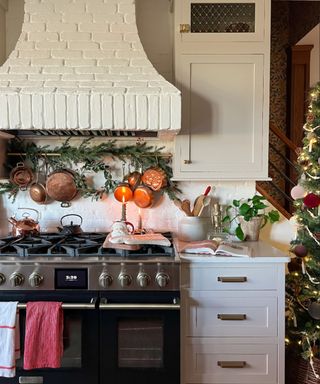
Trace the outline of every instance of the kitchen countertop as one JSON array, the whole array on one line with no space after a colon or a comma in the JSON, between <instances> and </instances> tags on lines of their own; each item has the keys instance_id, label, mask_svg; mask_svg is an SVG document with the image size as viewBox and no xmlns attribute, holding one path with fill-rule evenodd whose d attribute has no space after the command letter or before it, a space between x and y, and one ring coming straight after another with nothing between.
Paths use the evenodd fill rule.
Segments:
<instances>
[{"instance_id":1,"label":"kitchen countertop","mask_svg":"<svg viewBox=\"0 0 320 384\"><path fill-rule=\"evenodd\" d=\"M182 262L197 263L264 263L288 263L290 259L289 255L288 255L274 247L265 242L260 240L256 242L244 242L243 245L249 247L253 255L249 257L219 256L200 254L179 253L179 256Z\"/></svg>"}]
</instances>

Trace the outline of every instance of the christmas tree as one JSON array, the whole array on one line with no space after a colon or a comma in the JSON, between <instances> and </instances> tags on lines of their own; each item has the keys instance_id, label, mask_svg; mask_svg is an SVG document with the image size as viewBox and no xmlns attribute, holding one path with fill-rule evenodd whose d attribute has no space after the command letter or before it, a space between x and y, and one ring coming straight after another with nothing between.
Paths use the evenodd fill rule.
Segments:
<instances>
[{"instance_id":1,"label":"christmas tree","mask_svg":"<svg viewBox=\"0 0 320 384\"><path fill-rule=\"evenodd\" d=\"M298 165L300 172L299 183L290 191L294 200L295 212L294 216L297 228L296 238L291 243L291 250L295 256L288 265L289 271L286 280L286 286L287 344L297 351L301 351L303 357L309 361L315 377L320 380L320 372L316 372L315 359L320 359L320 82L309 92L309 104L305 123L303 127L305 133L303 141L303 146L298 153Z\"/></svg>"}]
</instances>

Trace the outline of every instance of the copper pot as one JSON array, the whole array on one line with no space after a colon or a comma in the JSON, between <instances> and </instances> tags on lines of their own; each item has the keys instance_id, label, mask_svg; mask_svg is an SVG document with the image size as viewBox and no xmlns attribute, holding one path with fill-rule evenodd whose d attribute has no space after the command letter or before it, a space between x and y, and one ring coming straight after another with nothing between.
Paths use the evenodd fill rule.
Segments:
<instances>
[{"instance_id":1,"label":"copper pot","mask_svg":"<svg viewBox=\"0 0 320 384\"><path fill-rule=\"evenodd\" d=\"M75 181L74 174L71 170L65 169L59 169L50 174L47 179L46 184L46 190L48 195L54 200L61 202L61 207L67 207L71 206L70 201L75 198L78 192L77 187Z\"/></svg>"},{"instance_id":2,"label":"copper pot","mask_svg":"<svg viewBox=\"0 0 320 384\"><path fill-rule=\"evenodd\" d=\"M32 182L34 177L31 169L26 166L23 162L16 163L16 167L11 170L10 175L10 181L14 184L20 187L21 190L26 190L28 185Z\"/></svg>"},{"instance_id":3,"label":"copper pot","mask_svg":"<svg viewBox=\"0 0 320 384\"><path fill-rule=\"evenodd\" d=\"M39 220L39 213L37 210L29 208L17 208L20 209L37 212L36 213L37 215L35 219L31 218L29 212L24 212L22 215L23 219L17 220L14 216L9 218L8 221L13 225L12 230L12 236L16 236L36 235L40 232L40 228L38 220Z\"/></svg>"},{"instance_id":4,"label":"copper pot","mask_svg":"<svg viewBox=\"0 0 320 384\"><path fill-rule=\"evenodd\" d=\"M133 200L136 205L141 208L148 208L152 206L154 199L154 195L152 190L148 187L144 185L139 185L135 190L133 196Z\"/></svg>"},{"instance_id":5,"label":"copper pot","mask_svg":"<svg viewBox=\"0 0 320 384\"><path fill-rule=\"evenodd\" d=\"M125 178L133 191L140 183L141 181L141 176L142 176L140 172L136 171L134 171L127 175Z\"/></svg>"}]
</instances>

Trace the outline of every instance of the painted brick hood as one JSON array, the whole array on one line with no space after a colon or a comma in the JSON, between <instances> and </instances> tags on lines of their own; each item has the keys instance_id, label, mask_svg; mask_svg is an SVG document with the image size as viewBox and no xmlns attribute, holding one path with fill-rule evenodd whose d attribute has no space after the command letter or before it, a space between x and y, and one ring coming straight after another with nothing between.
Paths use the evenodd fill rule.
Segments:
<instances>
[{"instance_id":1,"label":"painted brick hood","mask_svg":"<svg viewBox=\"0 0 320 384\"><path fill-rule=\"evenodd\" d=\"M166 133L178 133L181 125L181 98L179 90L158 74L148 59L141 44L137 31L134 0L25 0L25 12L22 32L14 51L0 69L0 129L13 130L97 130L156 131Z\"/></svg>"}]
</instances>

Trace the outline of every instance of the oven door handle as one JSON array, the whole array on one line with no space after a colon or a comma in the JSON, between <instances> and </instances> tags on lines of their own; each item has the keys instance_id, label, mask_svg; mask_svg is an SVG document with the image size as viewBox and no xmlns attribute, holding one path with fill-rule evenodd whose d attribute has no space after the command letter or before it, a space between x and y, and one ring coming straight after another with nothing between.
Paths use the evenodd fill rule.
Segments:
<instances>
[{"instance_id":1,"label":"oven door handle","mask_svg":"<svg viewBox=\"0 0 320 384\"><path fill-rule=\"evenodd\" d=\"M102 310L180 310L180 304L179 299L174 299L172 304L152 303L109 303L108 304L107 299L103 298L100 303L99 305L99 309Z\"/></svg>"},{"instance_id":2,"label":"oven door handle","mask_svg":"<svg viewBox=\"0 0 320 384\"><path fill-rule=\"evenodd\" d=\"M97 298L92 298L90 301L90 303L62 303L62 309L82 310L92 310L96 309L96 306ZM27 303L18 303L17 308L20 309L26 309L27 305Z\"/></svg>"}]
</instances>

